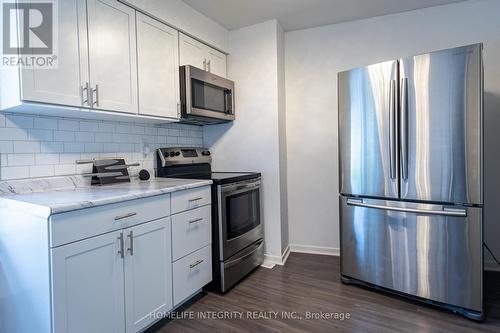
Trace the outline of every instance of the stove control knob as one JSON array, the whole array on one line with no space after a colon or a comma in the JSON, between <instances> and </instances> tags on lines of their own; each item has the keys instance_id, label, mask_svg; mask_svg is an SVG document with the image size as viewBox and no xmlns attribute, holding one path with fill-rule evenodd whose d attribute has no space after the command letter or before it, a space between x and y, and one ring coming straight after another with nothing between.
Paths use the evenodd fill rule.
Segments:
<instances>
[{"instance_id":1,"label":"stove control knob","mask_svg":"<svg viewBox=\"0 0 500 333\"><path fill-rule=\"evenodd\" d=\"M172 157L176 156L176 153L174 152L170 152L170 157Z\"/></svg>"},{"instance_id":2,"label":"stove control knob","mask_svg":"<svg viewBox=\"0 0 500 333\"><path fill-rule=\"evenodd\" d=\"M167 158L169 157L169 154L168 153L164 153L164 157Z\"/></svg>"},{"instance_id":3,"label":"stove control knob","mask_svg":"<svg viewBox=\"0 0 500 333\"><path fill-rule=\"evenodd\" d=\"M175 156L179 156L180 154L180 153L178 150L176 153L175 151Z\"/></svg>"},{"instance_id":4,"label":"stove control knob","mask_svg":"<svg viewBox=\"0 0 500 333\"><path fill-rule=\"evenodd\" d=\"M202 151L202 155L205 156L210 156L211 155L210 151Z\"/></svg>"}]
</instances>

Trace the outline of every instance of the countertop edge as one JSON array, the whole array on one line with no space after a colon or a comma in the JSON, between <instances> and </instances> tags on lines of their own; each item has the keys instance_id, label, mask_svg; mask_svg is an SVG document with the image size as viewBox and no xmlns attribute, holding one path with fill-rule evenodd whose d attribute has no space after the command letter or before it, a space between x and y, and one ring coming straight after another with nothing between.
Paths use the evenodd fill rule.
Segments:
<instances>
[{"instance_id":1,"label":"countertop edge","mask_svg":"<svg viewBox=\"0 0 500 333\"><path fill-rule=\"evenodd\" d=\"M168 187L162 189L146 190L143 192L120 195L102 199L98 199L91 201L83 201L66 204L40 205L19 200L16 200L15 197L0 197L0 209L18 209L29 210L31 215L48 219L52 215L73 211L123 202L166 194L174 192L196 188L210 185L214 182L211 180L197 180L196 182L183 185Z\"/></svg>"}]
</instances>

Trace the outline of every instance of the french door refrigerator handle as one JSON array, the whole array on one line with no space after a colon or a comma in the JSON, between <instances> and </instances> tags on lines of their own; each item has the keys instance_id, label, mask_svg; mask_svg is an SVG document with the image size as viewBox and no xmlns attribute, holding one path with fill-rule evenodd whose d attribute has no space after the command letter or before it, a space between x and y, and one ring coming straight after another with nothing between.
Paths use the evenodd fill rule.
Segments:
<instances>
[{"instance_id":1,"label":"french door refrigerator handle","mask_svg":"<svg viewBox=\"0 0 500 333\"><path fill-rule=\"evenodd\" d=\"M389 132L390 168L390 178L395 181L396 177L396 153L397 155L396 148L396 80L390 80L389 109L389 128L390 134Z\"/></svg>"},{"instance_id":2,"label":"french door refrigerator handle","mask_svg":"<svg viewBox=\"0 0 500 333\"><path fill-rule=\"evenodd\" d=\"M402 176L403 180L408 180L408 78L401 78L401 116L400 120L401 128L401 154Z\"/></svg>"},{"instance_id":3,"label":"french door refrigerator handle","mask_svg":"<svg viewBox=\"0 0 500 333\"><path fill-rule=\"evenodd\" d=\"M441 210L431 210L423 209L409 208L390 206L366 203L361 200L357 199L347 199L347 205L385 210L402 212L422 214L431 215L452 216L457 217L466 217L468 212L464 209L458 209L444 208Z\"/></svg>"}]
</instances>

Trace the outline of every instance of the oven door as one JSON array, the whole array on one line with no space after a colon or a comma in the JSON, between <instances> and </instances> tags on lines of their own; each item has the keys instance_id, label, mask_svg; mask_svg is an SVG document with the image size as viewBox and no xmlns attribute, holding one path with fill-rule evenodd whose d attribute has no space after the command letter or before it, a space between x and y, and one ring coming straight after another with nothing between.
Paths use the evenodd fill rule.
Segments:
<instances>
[{"instance_id":1,"label":"oven door","mask_svg":"<svg viewBox=\"0 0 500 333\"><path fill-rule=\"evenodd\" d=\"M181 66L181 100L183 117L188 118L201 119L206 118L221 121L229 121L234 120L234 98L233 94L234 88L234 82L219 76L215 75L192 66Z\"/></svg>"},{"instance_id":2,"label":"oven door","mask_svg":"<svg viewBox=\"0 0 500 333\"><path fill-rule=\"evenodd\" d=\"M218 185L219 207L219 228L220 260L224 260L232 256L246 247L263 237L260 209L260 190L261 182L259 178L226 185Z\"/></svg>"}]
</instances>

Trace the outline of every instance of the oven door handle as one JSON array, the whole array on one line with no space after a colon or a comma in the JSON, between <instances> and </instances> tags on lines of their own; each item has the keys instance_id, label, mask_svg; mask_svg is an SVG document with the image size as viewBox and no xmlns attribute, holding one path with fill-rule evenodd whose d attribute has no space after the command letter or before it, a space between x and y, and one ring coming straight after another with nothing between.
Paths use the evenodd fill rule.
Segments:
<instances>
[{"instance_id":1,"label":"oven door handle","mask_svg":"<svg viewBox=\"0 0 500 333\"><path fill-rule=\"evenodd\" d=\"M249 192L253 190L261 188L260 187L260 185L256 185L258 186L240 186L233 190L223 190L222 192L224 196L227 196L234 195L246 192Z\"/></svg>"},{"instance_id":2,"label":"oven door handle","mask_svg":"<svg viewBox=\"0 0 500 333\"><path fill-rule=\"evenodd\" d=\"M263 240L260 240L259 242L250 246L246 249L244 250L243 254L239 257L224 264L224 267L227 268L234 266L240 263L250 256L254 254L257 250L263 246Z\"/></svg>"},{"instance_id":3,"label":"oven door handle","mask_svg":"<svg viewBox=\"0 0 500 333\"><path fill-rule=\"evenodd\" d=\"M222 186L221 190L222 194L227 195L231 195L250 191L255 189L259 189L261 186L261 182L259 179L258 181L254 181L246 183L241 184L237 184Z\"/></svg>"}]
</instances>

